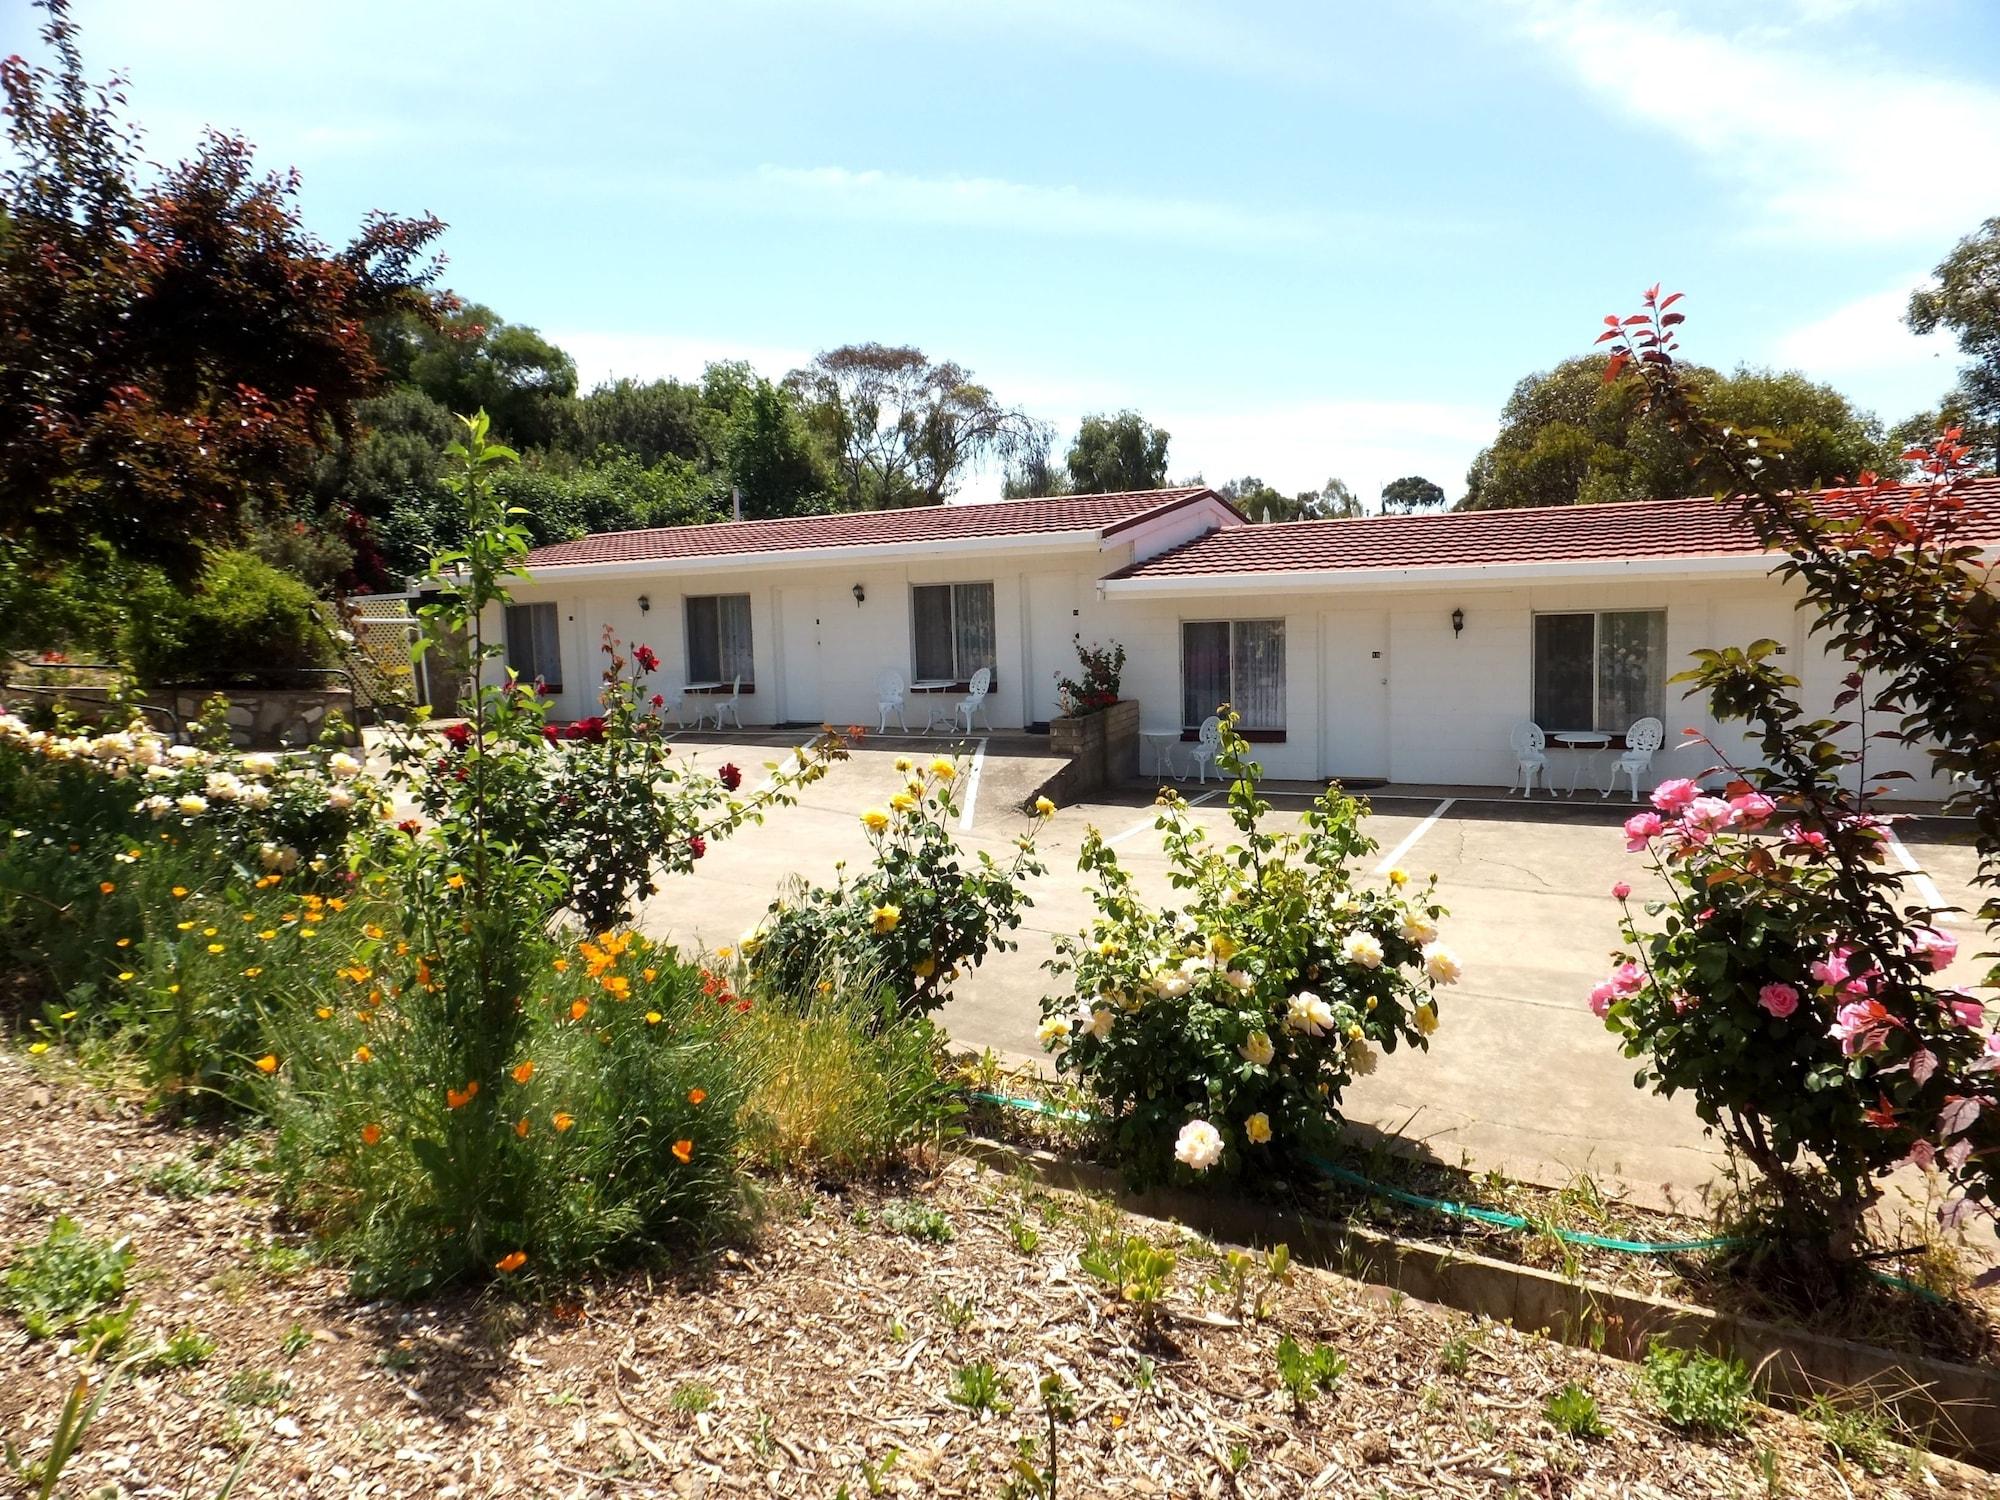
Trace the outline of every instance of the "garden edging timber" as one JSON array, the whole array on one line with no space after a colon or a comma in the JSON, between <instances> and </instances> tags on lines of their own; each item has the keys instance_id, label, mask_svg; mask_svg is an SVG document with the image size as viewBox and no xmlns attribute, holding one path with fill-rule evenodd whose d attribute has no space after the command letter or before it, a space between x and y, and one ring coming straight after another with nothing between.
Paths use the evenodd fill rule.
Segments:
<instances>
[{"instance_id":1,"label":"garden edging timber","mask_svg":"<svg viewBox=\"0 0 2000 1500\"><path fill-rule=\"evenodd\" d=\"M1025 1170L1050 1186L1107 1196L1131 1213L1176 1223L1226 1242L1269 1246L1284 1242L1295 1259L1436 1303L1630 1361L1641 1359L1651 1341L1733 1354L1758 1370L1763 1391L1800 1404L1819 1394L1870 1395L1895 1412L1905 1431L1925 1433L1931 1451L1990 1468L2000 1467L2000 1373L1885 1349L1599 1283L1566 1279L1553 1273L1234 1198L1163 1188L1134 1193L1111 1169L974 1135L957 1143L960 1153L1007 1171Z\"/></svg>"}]
</instances>

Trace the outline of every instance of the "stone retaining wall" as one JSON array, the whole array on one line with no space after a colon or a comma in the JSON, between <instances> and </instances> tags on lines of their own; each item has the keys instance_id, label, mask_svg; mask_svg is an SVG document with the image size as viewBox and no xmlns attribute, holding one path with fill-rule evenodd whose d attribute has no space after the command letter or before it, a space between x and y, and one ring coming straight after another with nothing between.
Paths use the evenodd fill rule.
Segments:
<instances>
[{"instance_id":1,"label":"stone retaining wall","mask_svg":"<svg viewBox=\"0 0 2000 1500\"><path fill-rule=\"evenodd\" d=\"M1053 719L1050 723L1050 752L1069 758L1071 764L1042 791L1059 803L1071 802L1091 792L1138 778L1140 706L1137 700L1122 699L1106 708L1089 714Z\"/></svg>"},{"instance_id":2,"label":"stone retaining wall","mask_svg":"<svg viewBox=\"0 0 2000 1500\"><path fill-rule=\"evenodd\" d=\"M239 748L295 748L316 742L329 715L338 712L350 727L345 742L356 745L354 696L350 688L321 689L277 689L245 688L220 690L228 700L232 742ZM36 707L63 703L85 721L100 722L104 716L109 692L100 686L10 685L0 692L10 710L26 714ZM148 707L172 713L186 726L199 717L204 703L218 689L172 688L147 690L139 700ZM162 716L151 715L154 728L167 728Z\"/></svg>"}]
</instances>

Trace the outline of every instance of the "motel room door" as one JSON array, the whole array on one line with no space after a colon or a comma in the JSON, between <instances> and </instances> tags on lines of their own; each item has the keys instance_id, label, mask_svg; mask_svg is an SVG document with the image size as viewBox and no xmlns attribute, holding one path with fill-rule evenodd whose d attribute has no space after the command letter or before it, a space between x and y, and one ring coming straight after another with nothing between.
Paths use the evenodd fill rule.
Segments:
<instances>
[{"instance_id":1,"label":"motel room door","mask_svg":"<svg viewBox=\"0 0 2000 1500\"><path fill-rule=\"evenodd\" d=\"M1389 703L1389 632L1387 611L1338 611L1321 615L1322 703L1322 775L1345 780L1387 780L1390 768Z\"/></svg>"},{"instance_id":2,"label":"motel room door","mask_svg":"<svg viewBox=\"0 0 2000 1500\"><path fill-rule=\"evenodd\" d=\"M818 592L807 586L777 590L775 614L779 630L779 657L782 680L782 696L777 716L778 722L821 723L825 713L821 688L821 619Z\"/></svg>"}]
</instances>

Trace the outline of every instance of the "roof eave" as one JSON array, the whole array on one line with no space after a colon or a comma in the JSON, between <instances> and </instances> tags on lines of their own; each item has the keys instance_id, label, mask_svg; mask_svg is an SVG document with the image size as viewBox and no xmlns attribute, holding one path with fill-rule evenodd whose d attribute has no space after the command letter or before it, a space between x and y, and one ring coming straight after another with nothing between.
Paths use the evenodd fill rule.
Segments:
<instances>
[{"instance_id":1,"label":"roof eave","mask_svg":"<svg viewBox=\"0 0 2000 1500\"><path fill-rule=\"evenodd\" d=\"M527 563L532 581L585 581L645 575L747 571L770 567L796 569L852 561L894 562L924 558L1013 551L1098 550L1103 540L1100 528L899 542L874 542L689 557L657 557L577 562Z\"/></svg>"},{"instance_id":2,"label":"roof eave","mask_svg":"<svg viewBox=\"0 0 2000 1500\"><path fill-rule=\"evenodd\" d=\"M1420 567L1303 567L1222 573L1188 573L1101 579L1099 586L1107 596L1219 595L1279 590L1368 588L1382 590L1504 585L1518 583L1693 579L1766 575L1783 559L1779 554L1762 552L1684 557L1593 559L1523 563L1428 564Z\"/></svg>"}]
</instances>

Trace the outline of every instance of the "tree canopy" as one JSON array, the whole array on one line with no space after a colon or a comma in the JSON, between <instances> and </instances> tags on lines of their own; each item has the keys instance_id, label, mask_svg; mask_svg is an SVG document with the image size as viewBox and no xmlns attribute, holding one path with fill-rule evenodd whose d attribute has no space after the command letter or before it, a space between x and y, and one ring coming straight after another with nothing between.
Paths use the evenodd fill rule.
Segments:
<instances>
[{"instance_id":1,"label":"tree canopy","mask_svg":"<svg viewBox=\"0 0 2000 1500\"><path fill-rule=\"evenodd\" d=\"M1074 493L1101 493L1155 489L1166 485L1169 432L1148 423L1139 413L1127 409L1114 415L1085 415L1065 460L1071 489Z\"/></svg>"},{"instance_id":2,"label":"tree canopy","mask_svg":"<svg viewBox=\"0 0 2000 1500\"><path fill-rule=\"evenodd\" d=\"M1253 475L1219 485L1216 491L1254 522L1274 522L1346 518L1365 514L1362 505L1349 486L1337 478L1329 478L1321 488L1286 495Z\"/></svg>"},{"instance_id":3,"label":"tree canopy","mask_svg":"<svg viewBox=\"0 0 2000 1500\"><path fill-rule=\"evenodd\" d=\"M252 504L298 493L325 447L356 429L356 405L382 387L388 375L365 326L386 318L430 326L440 311L429 248L444 227L437 219L371 215L345 249L330 250L301 226L296 173L258 173L249 144L237 136L209 130L189 158L162 170L143 165L136 129L125 122L122 80L88 83L66 0L42 0L51 67L13 57L0 64L11 152L0 173L6 215L0 231L0 529L52 564L89 554L94 541L191 578L204 543L233 536Z\"/></svg>"},{"instance_id":4,"label":"tree canopy","mask_svg":"<svg viewBox=\"0 0 2000 1500\"><path fill-rule=\"evenodd\" d=\"M1927 413L1898 429L1898 435L1914 442L1928 442L1943 425L1963 425L1967 442L1988 466L2000 465L2000 217L1993 217L1961 241L1935 270L1937 285L1918 290L1911 297L1906 316L1909 326L1921 335L1948 328L1968 361L1937 413Z\"/></svg>"},{"instance_id":5,"label":"tree canopy","mask_svg":"<svg viewBox=\"0 0 2000 1500\"><path fill-rule=\"evenodd\" d=\"M1441 486L1421 476L1405 476L1389 482L1381 492L1381 512L1386 513L1409 513L1441 509L1447 500L1446 493Z\"/></svg>"},{"instance_id":6,"label":"tree canopy","mask_svg":"<svg viewBox=\"0 0 2000 1500\"><path fill-rule=\"evenodd\" d=\"M1520 381L1503 409L1499 435L1473 462L1467 478L1466 510L1674 497L1726 488L1729 479L1709 457L1672 431L1661 417L1645 409L1642 387L1630 373L1606 383L1607 356L1594 355L1571 359ZM1871 414L1855 411L1843 395L1796 372L1740 369L1729 376L1701 366L1688 366L1683 377L1715 417L1760 437L1775 466L1783 466L1788 482L1806 488L1851 479L1863 470L1894 472L1900 451Z\"/></svg>"}]
</instances>

